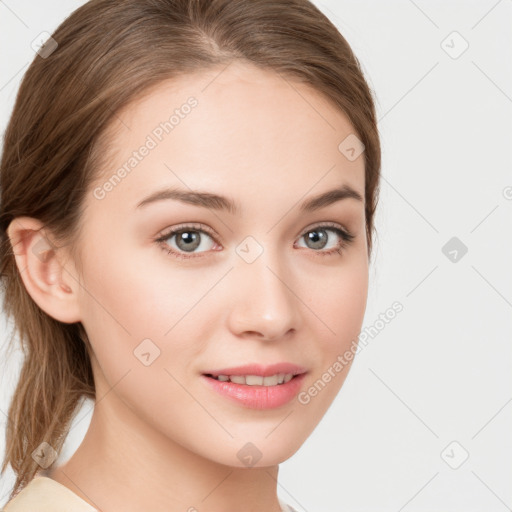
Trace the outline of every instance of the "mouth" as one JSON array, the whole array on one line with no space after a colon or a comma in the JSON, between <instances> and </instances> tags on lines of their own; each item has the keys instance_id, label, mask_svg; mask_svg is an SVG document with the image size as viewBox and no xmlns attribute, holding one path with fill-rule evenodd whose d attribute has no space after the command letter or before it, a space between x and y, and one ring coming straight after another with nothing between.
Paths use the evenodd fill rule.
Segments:
<instances>
[{"instance_id":1,"label":"mouth","mask_svg":"<svg viewBox=\"0 0 512 512\"><path fill-rule=\"evenodd\" d=\"M287 383L301 374L285 373L280 373L269 376L253 375L225 375L221 374L217 375L207 374L203 374L207 377L222 382L231 382L237 384L251 386L279 386Z\"/></svg>"},{"instance_id":2,"label":"mouth","mask_svg":"<svg viewBox=\"0 0 512 512\"><path fill-rule=\"evenodd\" d=\"M203 373L202 377L211 390L233 402L248 408L257 409L271 409L283 406L291 401L299 392L306 373L304 368L285 363L265 367L254 365L225 369Z\"/></svg>"}]
</instances>

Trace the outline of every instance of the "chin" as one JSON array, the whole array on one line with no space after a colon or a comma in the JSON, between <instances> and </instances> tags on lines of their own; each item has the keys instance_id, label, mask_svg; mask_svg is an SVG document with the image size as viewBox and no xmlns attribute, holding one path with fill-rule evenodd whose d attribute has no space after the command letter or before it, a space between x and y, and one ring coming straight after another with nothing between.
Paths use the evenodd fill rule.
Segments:
<instances>
[{"instance_id":1,"label":"chin","mask_svg":"<svg viewBox=\"0 0 512 512\"><path fill-rule=\"evenodd\" d=\"M233 432L235 438L228 440L212 440L212 445L207 448L215 446L214 450L207 449L204 455L211 460L224 465L239 468L259 468L275 466L285 461L295 454L307 438L301 430L292 434L289 428L279 433L275 432L268 434L273 429L260 429L254 430L254 436L245 430L243 434L237 435ZM280 429L279 425L276 430Z\"/></svg>"}]
</instances>

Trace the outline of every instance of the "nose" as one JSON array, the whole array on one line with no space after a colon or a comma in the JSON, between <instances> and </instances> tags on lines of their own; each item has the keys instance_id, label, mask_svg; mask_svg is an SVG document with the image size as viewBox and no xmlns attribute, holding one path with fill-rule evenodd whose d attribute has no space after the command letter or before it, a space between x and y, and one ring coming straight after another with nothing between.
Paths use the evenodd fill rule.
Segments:
<instances>
[{"instance_id":1,"label":"nose","mask_svg":"<svg viewBox=\"0 0 512 512\"><path fill-rule=\"evenodd\" d=\"M299 330L301 325L301 318L300 313L301 301L294 289L296 280L291 269L280 263L279 257L271 255L269 251L265 251L254 262L248 263L242 260L238 261L232 275L234 286L230 294L230 302L229 327L234 334L239 337L256 337L260 339L272 341L282 339L291 332Z\"/></svg>"}]
</instances>

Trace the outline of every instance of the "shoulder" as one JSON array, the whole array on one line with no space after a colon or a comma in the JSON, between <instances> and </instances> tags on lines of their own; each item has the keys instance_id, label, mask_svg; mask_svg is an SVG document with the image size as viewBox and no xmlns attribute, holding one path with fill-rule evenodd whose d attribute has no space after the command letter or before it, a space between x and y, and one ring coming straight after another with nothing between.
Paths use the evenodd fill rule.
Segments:
<instances>
[{"instance_id":1,"label":"shoulder","mask_svg":"<svg viewBox=\"0 0 512 512\"><path fill-rule=\"evenodd\" d=\"M36 476L11 500L3 507L2 512L32 512L36 510L39 512L97 512L97 510L87 503L65 486L50 478L40 476Z\"/></svg>"}]
</instances>

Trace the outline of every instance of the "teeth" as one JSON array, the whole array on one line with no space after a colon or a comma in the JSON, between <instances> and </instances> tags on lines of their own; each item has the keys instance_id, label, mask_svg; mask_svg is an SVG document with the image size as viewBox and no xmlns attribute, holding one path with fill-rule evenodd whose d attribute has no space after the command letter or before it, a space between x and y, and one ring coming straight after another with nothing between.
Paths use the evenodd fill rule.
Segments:
<instances>
[{"instance_id":1,"label":"teeth","mask_svg":"<svg viewBox=\"0 0 512 512\"><path fill-rule=\"evenodd\" d=\"M288 374L281 373L265 377L253 375L242 376L238 376L218 375L216 379L223 382L230 381L234 383L248 385L254 385L273 386L278 385L289 382L293 378L294 374Z\"/></svg>"},{"instance_id":2,"label":"teeth","mask_svg":"<svg viewBox=\"0 0 512 512\"><path fill-rule=\"evenodd\" d=\"M262 384L266 386L274 386L278 384L278 375L273 375L275 376L268 376L263 378L262 380Z\"/></svg>"},{"instance_id":3,"label":"teeth","mask_svg":"<svg viewBox=\"0 0 512 512\"><path fill-rule=\"evenodd\" d=\"M248 385L263 385L264 381L264 377L261 376L257 376L249 375L245 377L245 384Z\"/></svg>"}]
</instances>

